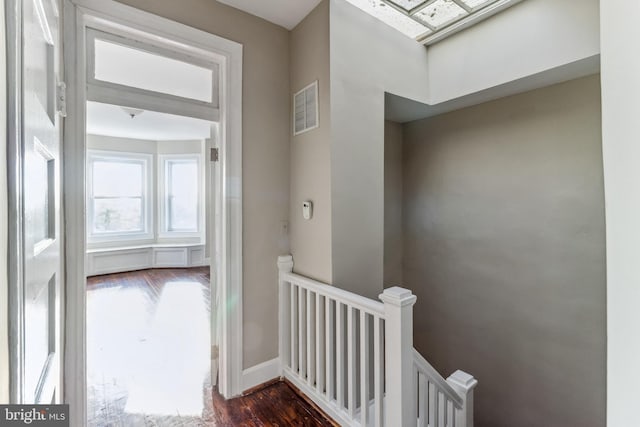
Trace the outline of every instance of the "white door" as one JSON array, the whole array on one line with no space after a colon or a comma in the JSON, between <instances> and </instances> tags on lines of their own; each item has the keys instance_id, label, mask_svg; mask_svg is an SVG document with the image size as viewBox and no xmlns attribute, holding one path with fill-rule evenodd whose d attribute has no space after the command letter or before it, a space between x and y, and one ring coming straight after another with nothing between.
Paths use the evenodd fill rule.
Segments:
<instances>
[{"instance_id":1,"label":"white door","mask_svg":"<svg viewBox=\"0 0 640 427\"><path fill-rule=\"evenodd\" d=\"M24 403L52 403L61 401L60 390L61 273L60 214L60 119L57 110L57 76L59 57L58 34L58 8L55 0L24 0L22 15L22 90L23 108L22 112L23 230L23 272L24 282L22 320L23 347L22 352L22 399Z\"/></svg>"}]
</instances>

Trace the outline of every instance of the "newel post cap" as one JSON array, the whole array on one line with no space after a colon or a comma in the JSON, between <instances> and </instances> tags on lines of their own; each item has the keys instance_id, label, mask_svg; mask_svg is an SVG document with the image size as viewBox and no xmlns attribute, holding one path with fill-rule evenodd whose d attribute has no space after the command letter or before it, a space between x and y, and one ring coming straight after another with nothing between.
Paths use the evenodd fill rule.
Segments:
<instances>
[{"instance_id":1,"label":"newel post cap","mask_svg":"<svg viewBox=\"0 0 640 427\"><path fill-rule=\"evenodd\" d=\"M461 370L457 370L447 378L447 382L448 382L453 386L457 387L463 391L467 392L473 389L477 386L478 382L473 376Z\"/></svg>"},{"instance_id":2,"label":"newel post cap","mask_svg":"<svg viewBox=\"0 0 640 427\"><path fill-rule=\"evenodd\" d=\"M410 290L396 286L384 289L383 293L379 295L379 298L383 303L401 307L412 305L416 302L417 298Z\"/></svg>"},{"instance_id":3,"label":"newel post cap","mask_svg":"<svg viewBox=\"0 0 640 427\"><path fill-rule=\"evenodd\" d=\"M294 264L292 255L282 255L284 256L279 256L278 259L277 263L279 271L282 272L289 273L293 271L293 268Z\"/></svg>"}]
</instances>

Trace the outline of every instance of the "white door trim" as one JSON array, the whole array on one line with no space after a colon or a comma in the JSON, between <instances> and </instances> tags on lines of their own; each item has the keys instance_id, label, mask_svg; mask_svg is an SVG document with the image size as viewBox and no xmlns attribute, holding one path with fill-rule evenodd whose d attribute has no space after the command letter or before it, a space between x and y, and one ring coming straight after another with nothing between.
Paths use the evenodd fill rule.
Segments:
<instances>
[{"instance_id":1,"label":"white door trim","mask_svg":"<svg viewBox=\"0 0 640 427\"><path fill-rule=\"evenodd\" d=\"M65 401L70 403L72 426L85 426L86 414L86 352L85 333L86 288L85 194L86 164L85 118L86 86L85 29L90 21L135 29L153 35L159 39L170 39L180 44L216 53L221 59L220 69L221 93L220 139L219 143L221 178L216 184L216 204L221 207L221 221L215 221L220 250L211 254L217 258L213 263L219 267L212 274L220 293L220 320L220 391L226 398L241 394L242 364L242 116L242 45L234 42L110 0L64 0L64 34L65 70L68 89L68 116L65 124L63 189L66 219L66 262L67 309L65 375Z\"/></svg>"},{"instance_id":2,"label":"white door trim","mask_svg":"<svg viewBox=\"0 0 640 427\"><path fill-rule=\"evenodd\" d=\"M24 375L23 369L24 363L23 311L22 307L24 287L23 266L23 195L21 190L23 186L22 171L22 60L22 13L21 2L16 0L6 0L7 77L7 131L8 213L8 290L9 294L8 313L9 333L10 403L22 403Z\"/></svg>"}]
</instances>

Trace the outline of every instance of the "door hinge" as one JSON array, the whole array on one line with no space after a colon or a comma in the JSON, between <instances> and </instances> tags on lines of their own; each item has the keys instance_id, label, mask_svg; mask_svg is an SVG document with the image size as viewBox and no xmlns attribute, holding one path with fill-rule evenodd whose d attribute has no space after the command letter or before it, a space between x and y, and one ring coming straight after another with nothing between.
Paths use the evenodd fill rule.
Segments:
<instances>
[{"instance_id":1,"label":"door hinge","mask_svg":"<svg viewBox=\"0 0 640 427\"><path fill-rule=\"evenodd\" d=\"M219 148L215 147L217 148L211 148L210 157L210 161L214 162L218 162L219 160Z\"/></svg>"},{"instance_id":2,"label":"door hinge","mask_svg":"<svg viewBox=\"0 0 640 427\"><path fill-rule=\"evenodd\" d=\"M66 91L67 87L65 82L58 82L56 90L57 102L57 110L61 117L67 117L67 98Z\"/></svg>"}]
</instances>

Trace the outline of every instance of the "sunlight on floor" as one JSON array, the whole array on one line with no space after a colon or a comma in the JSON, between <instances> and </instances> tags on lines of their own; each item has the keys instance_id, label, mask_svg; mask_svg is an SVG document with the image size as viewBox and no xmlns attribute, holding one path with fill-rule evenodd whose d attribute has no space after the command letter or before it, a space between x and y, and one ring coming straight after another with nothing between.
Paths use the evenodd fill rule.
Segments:
<instances>
[{"instance_id":1,"label":"sunlight on floor","mask_svg":"<svg viewBox=\"0 0 640 427\"><path fill-rule=\"evenodd\" d=\"M204 306L200 284L191 282L169 282L165 287L160 297L147 339L140 347L140 353L137 360L143 362L145 366L139 366L134 377L129 385L129 398L125 407L125 412L165 415L178 414L188 416L200 416L203 412L202 385L209 368L208 355L209 329L207 312Z\"/></svg>"},{"instance_id":2,"label":"sunlight on floor","mask_svg":"<svg viewBox=\"0 0 640 427\"><path fill-rule=\"evenodd\" d=\"M151 283L163 274L130 273L132 276L116 275L88 289L87 297L88 412L90 426L148 425L153 418L153 425L198 425L208 411L206 395L210 392L209 382L210 356L209 291L201 276L191 281L188 271L170 275L157 283Z\"/></svg>"}]
</instances>

